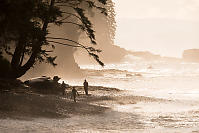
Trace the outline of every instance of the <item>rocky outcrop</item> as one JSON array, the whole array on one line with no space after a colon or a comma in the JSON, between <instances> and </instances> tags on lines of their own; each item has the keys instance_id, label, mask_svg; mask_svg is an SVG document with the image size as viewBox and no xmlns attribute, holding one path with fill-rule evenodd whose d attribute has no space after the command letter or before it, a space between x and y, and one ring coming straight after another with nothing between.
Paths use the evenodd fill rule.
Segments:
<instances>
[{"instance_id":1,"label":"rocky outcrop","mask_svg":"<svg viewBox=\"0 0 199 133\"><path fill-rule=\"evenodd\" d=\"M101 49L102 51L99 55L100 59L106 64L111 63L118 63L122 61L127 54L127 50L118 46L114 44L114 40L116 28L115 14L114 7L114 3L111 1L113 0L108 0L107 3L106 8L108 12L109 16L107 17L100 13L100 12L93 10L93 14L92 17L89 18L92 22L95 28L95 32L97 44L96 46L90 45L98 49ZM89 58L88 54L81 50L78 50L76 53L76 61L81 64L86 64L95 63L94 60ZM84 42L84 43L89 45L90 43L89 41L84 39L80 39L80 41Z\"/></svg>"},{"instance_id":2,"label":"rocky outcrop","mask_svg":"<svg viewBox=\"0 0 199 133\"><path fill-rule=\"evenodd\" d=\"M56 46L54 53L54 56L57 56L56 62L58 65L54 68L51 66L44 63L36 66L24 76L23 75L24 79L28 78L32 78L32 77L45 75L51 77L55 75L59 75L61 77L65 79L68 78L76 77L80 77L84 76L82 73L78 64L80 63L83 64L88 64L91 59L92 63L95 63L94 59L91 58L85 50L73 48L72 47L60 46ZM115 26L116 28L115 22L114 5L112 1L113 0L108 0L107 9L110 14L108 15L111 17L106 17L100 12L96 10L92 10L89 15L87 15L93 24L93 25L95 32L97 42L97 46L94 46L94 47L102 50L103 52L99 54L100 58L104 63L108 63L119 62L126 54L126 50L121 48L118 46L113 45L113 39L115 35ZM67 38L75 41L85 45L86 46L92 46L94 45L90 45L90 41L86 35L81 33L79 28L75 25L68 24L67 26L66 23L64 27L51 27L50 31L53 33L48 36L54 37L58 37ZM70 22L75 22L79 23L76 17L70 17ZM63 43L70 43L72 42L63 41ZM74 57L74 53L76 53L76 58Z\"/></svg>"},{"instance_id":3,"label":"rocky outcrop","mask_svg":"<svg viewBox=\"0 0 199 133\"><path fill-rule=\"evenodd\" d=\"M129 55L130 54L134 56L139 57L143 59L150 60L157 60L161 59L161 56L160 55L156 55L150 52L146 51L129 51Z\"/></svg>"},{"instance_id":4,"label":"rocky outcrop","mask_svg":"<svg viewBox=\"0 0 199 133\"><path fill-rule=\"evenodd\" d=\"M183 55L183 59L184 61L193 62L199 62L199 49L187 49L189 50L184 50Z\"/></svg>"},{"instance_id":5,"label":"rocky outcrop","mask_svg":"<svg viewBox=\"0 0 199 133\"><path fill-rule=\"evenodd\" d=\"M78 78L83 76L82 72L81 72L80 68L76 62L73 55L76 50L76 48L60 45L53 44L55 45L55 49L54 50L50 55L54 57L55 56L57 56L55 63L58 65L54 67L49 64L43 63L37 64L37 65L33 67L35 68L30 70L20 79L27 79L45 75L46 76L54 77L52 76L56 75L60 76L63 79L74 78ZM50 28L51 34L48 36L52 37L54 37L67 38L76 41L78 41L80 33L77 31L79 30L77 26L69 24L64 26L59 27L55 27L55 26ZM69 42L63 40L59 42L65 43L69 43Z\"/></svg>"}]
</instances>

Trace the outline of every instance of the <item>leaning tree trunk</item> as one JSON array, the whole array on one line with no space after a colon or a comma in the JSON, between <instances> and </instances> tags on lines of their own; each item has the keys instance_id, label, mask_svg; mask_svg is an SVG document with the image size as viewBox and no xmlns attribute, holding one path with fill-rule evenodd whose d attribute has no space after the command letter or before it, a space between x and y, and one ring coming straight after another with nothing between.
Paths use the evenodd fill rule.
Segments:
<instances>
[{"instance_id":1,"label":"leaning tree trunk","mask_svg":"<svg viewBox=\"0 0 199 133\"><path fill-rule=\"evenodd\" d=\"M16 69L19 65L21 57L22 53L21 55L23 46L22 45L18 43L15 49L14 54L11 61L11 65L13 69Z\"/></svg>"},{"instance_id":2,"label":"leaning tree trunk","mask_svg":"<svg viewBox=\"0 0 199 133\"><path fill-rule=\"evenodd\" d=\"M7 75L12 78L16 78L18 76L16 76L21 66L21 60L24 52L24 48L25 42L23 39L23 35L19 41L18 43L17 41L16 47L14 53L12 57L11 64L11 69L9 74Z\"/></svg>"},{"instance_id":3,"label":"leaning tree trunk","mask_svg":"<svg viewBox=\"0 0 199 133\"><path fill-rule=\"evenodd\" d=\"M37 41L32 49L32 53L28 61L22 66L19 64L23 64L19 62L21 62L21 59L23 55L23 45L20 44L16 46L13 58L11 63L11 67L12 69L8 77L11 78L18 78L22 76L35 64L36 60L37 57L41 50L41 46L43 45L43 42L45 39L46 34L45 34L47 30L49 22L49 15L48 15L47 14L45 21L44 19L42 30L45 35L38 40L38 43ZM51 10L54 5L55 0L51 0L49 9L49 13L50 15Z\"/></svg>"},{"instance_id":4,"label":"leaning tree trunk","mask_svg":"<svg viewBox=\"0 0 199 133\"><path fill-rule=\"evenodd\" d=\"M27 61L25 65L22 66L17 68L18 69L14 69L13 73L12 71L13 75L12 74L10 75L14 78L18 78L24 75L34 64L37 57L38 52L39 54L40 49L38 49L34 51L33 52L31 56L28 61Z\"/></svg>"}]
</instances>

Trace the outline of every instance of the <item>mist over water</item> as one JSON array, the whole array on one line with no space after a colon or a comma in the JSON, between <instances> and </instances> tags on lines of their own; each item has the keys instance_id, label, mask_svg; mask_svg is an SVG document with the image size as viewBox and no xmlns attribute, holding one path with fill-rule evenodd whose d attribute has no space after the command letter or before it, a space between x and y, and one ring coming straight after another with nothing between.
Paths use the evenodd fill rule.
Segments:
<instances>
[{"instance_id":1,"label":"mist over water","mask_svg":"<svg viewBox=\"0 0 199 133\"><path fill-rule=\"evenodd\" d=\"M148 61L140 59L136 59L133 57L131 57L135 59L129 60L125 60L121 63L115 64L107 64L103 68L97 65L80 65L80 68L85 72L86 78L90 85L104 86L118 88L122 90L127 90L128 92L127 96L143 96L157 99L161 99L154 102L148 101L149 100L139 102L135 104L113 105L112 109L115 111L124 113L128 114L122 122L128 124L130 120L129 118L133 113L140 116L139 122L144 123L145 129L141 130L133 130L136 132L156 132L158 133L163 131L168 132L175 132L177 131L186 133L187 132L198 131L199 123L198 111L199 109L199 83L199 63L181 62L155 61ZM71 84L78 85L82 85L83 79L78 81L67 80ZM91 123L95 120L87 119ZM128 132L133 126L131 123ZM115 130L123 132L120 128ZM115 123L111 123L112 126L116 126ZM114 116L110 116L110 118L114 119ZM101 126L96 124L96 126Z\"/></svg>"},{"instance_id":2,"label":"mist over water","mask_svg":"<svg viewBox=\"0 0 199 133\"><path fill-rule=\"evenodd\" d=\"M199 77L199 63L172 62L160 61L153 61L136 60L132 61L125 61L119 64L107 64L103 68L97 65L81 65L80 68L83 69L87 79L90 85L95 85L113 87L118 88L124 90L132 90L136 94L161 98L176 99L180 99L199 98L199 83L198 85ZM75 82L77 84L82 85L81 80L79 83ZM73 84L70 80L69 82Z\"/></svg>"}]
</instances>

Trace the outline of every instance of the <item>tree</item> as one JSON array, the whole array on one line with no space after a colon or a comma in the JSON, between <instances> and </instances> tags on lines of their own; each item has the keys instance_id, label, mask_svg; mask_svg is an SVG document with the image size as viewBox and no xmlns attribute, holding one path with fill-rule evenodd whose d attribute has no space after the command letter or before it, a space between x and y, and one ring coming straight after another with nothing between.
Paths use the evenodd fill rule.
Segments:
<instances>
[{"instance_id":1,"label":"tree","mask_svg":"<svg viewBox=\"0 0 199 133\"><path fill-rule=\"evenodd\" d=\"M106 9L104 7L106 4L106 0L22 0L18 1L14 0L1 0L0 5L0 50L2 56L6 54L11 56L10 67L6 76L10 78L17 78L23 75L32 67L38 62L46 62L51 64L54 66L58 65L54 62L57 56L53 57L52 58L49 54L56 45L61 45L85 49L91 57L92 56L100 65L104 66L103 62L101 62L97 53L102 51L89 46L86 46L70 39L71 38L66 38L56 37L50 36L49 28L51 25L55 25L60 26L66 24L72 24L78 26L80 30L85 32L87 36L90 40L91 44L96 45L95 36L92 23L87 17L88 13L84 10L85 6L89 10L95 8L101 12L102 14L107 15ZM67 21L69 17L74 17L78 18L78 22ZM68 12L67 8L71 8L73 12ZM53 48L49 51L49 46ZM63 41L64 39L64 43L59 41Z\"/></svg>"}]
</instances>

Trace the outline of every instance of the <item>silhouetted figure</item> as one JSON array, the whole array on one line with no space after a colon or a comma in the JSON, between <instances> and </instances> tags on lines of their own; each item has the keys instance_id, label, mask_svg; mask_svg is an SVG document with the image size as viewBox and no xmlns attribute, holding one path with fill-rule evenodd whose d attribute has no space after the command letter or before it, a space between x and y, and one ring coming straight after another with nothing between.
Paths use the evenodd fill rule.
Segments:
<instances>
[{"instance_id":1,"label":"silhouetted figure","mask_svg":"<svg viewBox=\"0 0 199 133\"><path fill-rule=\"evenodd\" d=\"M73 87L72 92L71 99L73 97L75 103L76 101L76 95L79 95L76 89L74 88L76 87Z\"/></svg>"},{"instance_id":2,"label":"silhouetted figure","mask_svg":"<svg viewBox=\"0 0 199 133\"><path fill-rule=\"evenodd\" d=\"M88 83L85 78L83 85L84 85L85 94L88 95Z\"/></svg>"},{"instance_id":3,"label":"silhouetted figure","mask_svg":"<svg viewBox=\"0 0 199 133\"><path fill-rule=\"evenodd\" d=\"M61 94L66 95L65 91L66 87L66 83L65 85L64 80L61 85L61 88L63 93Z\"/></svg>"}]
</instances>

